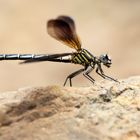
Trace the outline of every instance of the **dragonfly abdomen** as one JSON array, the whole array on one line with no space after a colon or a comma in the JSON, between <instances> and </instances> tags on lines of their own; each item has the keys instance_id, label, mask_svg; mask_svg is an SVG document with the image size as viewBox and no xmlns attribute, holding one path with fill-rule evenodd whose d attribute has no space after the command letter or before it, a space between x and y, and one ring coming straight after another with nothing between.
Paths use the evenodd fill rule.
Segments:
<instances>
[{"instance_id":1,"label":"dragonfly abdomen","mask_svg":"<svg viewBox=\"0 0 140 140\"><path fill-rule=\"evenodd\" d=\"M28 59L38 59L41 58L42 56L44 56L43 54L38 54L37 56L36 54L0 54L0 60L28 60ZM46 56L46 55L45 56Z\"/></svg>"}]
</instances>

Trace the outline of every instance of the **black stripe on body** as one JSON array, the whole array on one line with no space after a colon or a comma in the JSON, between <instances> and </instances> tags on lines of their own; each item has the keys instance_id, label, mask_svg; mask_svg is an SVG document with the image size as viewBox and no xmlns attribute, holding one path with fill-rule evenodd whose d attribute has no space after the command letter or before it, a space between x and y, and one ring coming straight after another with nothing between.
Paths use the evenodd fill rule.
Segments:
<instances>
[{"instance_id":1,"label":"black stripe on body","mask_svg":"<svg viewBox=\"0 0 140 140\"><path fill-rule=\"evenodd\" d=\"M83 58L81 53L78 53L78 58L80 59L81 63L84 63L85 61Z\"/></svg>"},{"instance_id":2,"label":"black stripe on body","mask_svg":"<svg viewBox=\"0 0 140 140\"><path fill-rule=\"evenodd\" d=\"M82 64L82 62L79 58L77 53L72 59L72 62L76 64Z\"/></svg>"},{"instance_id":3,"label":"black stripe on body","mask_svg":"<svg viewBox=\"0 0 140 140\"><path fill-rule=\"evenodd\" d=\"M81 57L82 57L85 63L88 63L89 61L84 53L81 53Z\"/></svg>"},{"instance_id":4,"label":"black stripe on body","mask_svg":"<svg viewBox=\"0 0 140 140\"><path fill-rule=\"evenodd\" d=\"M89 60L94 58L94 57L90 52L85 49L82 49L82 52L84 52L88 58Z\"/></svg>"}]
</instances>

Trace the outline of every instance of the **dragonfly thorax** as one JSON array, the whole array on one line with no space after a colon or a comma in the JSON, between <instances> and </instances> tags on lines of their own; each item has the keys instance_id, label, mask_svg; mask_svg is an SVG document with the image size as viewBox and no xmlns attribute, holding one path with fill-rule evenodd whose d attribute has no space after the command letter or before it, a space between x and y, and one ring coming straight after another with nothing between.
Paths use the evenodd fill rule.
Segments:
<instances>
[{"instance_id":1,"label":"dragonfly thorax","mask_svg":"<svg viewBox=\"0 0 140 140\"><path fill-rule=\"evenodd\" d=\"M87 65L91 65L91 63L94 63L95 59L95 58L90 52L85 49L82 49L78 52L73 54L72 59L72 63L84 65L84 66Z\"/></svg>"}]
</instances>

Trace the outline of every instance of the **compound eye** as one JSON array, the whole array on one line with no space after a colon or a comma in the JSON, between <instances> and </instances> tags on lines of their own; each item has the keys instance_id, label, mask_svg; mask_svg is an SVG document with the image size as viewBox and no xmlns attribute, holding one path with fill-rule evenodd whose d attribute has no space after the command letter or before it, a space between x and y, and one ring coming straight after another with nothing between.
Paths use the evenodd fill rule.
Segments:
<instances>
[{"instance_id":1,"label":"compound eye","mask_svg":"<svg viewBox=\"0 0 140 140\"><path fill-rule=\"evenodd\" d=\"M103 60L106 60L106 57L103 57Z\"/></svg>"}]
</instances>

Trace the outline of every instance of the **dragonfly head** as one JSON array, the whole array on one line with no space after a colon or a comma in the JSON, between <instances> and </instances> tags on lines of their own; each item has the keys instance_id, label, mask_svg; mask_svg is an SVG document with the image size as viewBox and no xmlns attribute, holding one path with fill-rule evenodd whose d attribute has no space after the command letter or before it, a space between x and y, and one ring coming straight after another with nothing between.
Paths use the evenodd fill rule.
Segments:
<instances>
[{"instance_id":1,"label":"dragonfly head","mask_svg":"<svg viewBox=\"0 0 140 140\"><path fill-rule=\"evenodd\" d=\"M111 64L111 59L109 58L107 54L103 55L100 55L99 59L101 63L104 63L102 64L109 68L110 67L112 63Z\"/></svg>"}]
</instances>

